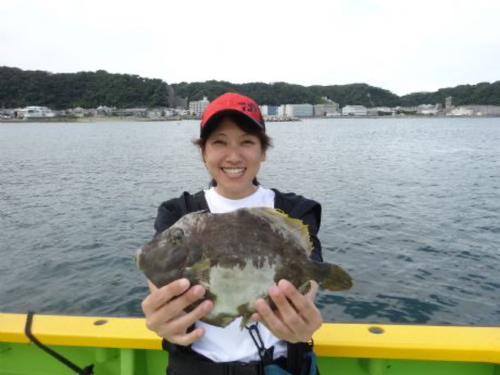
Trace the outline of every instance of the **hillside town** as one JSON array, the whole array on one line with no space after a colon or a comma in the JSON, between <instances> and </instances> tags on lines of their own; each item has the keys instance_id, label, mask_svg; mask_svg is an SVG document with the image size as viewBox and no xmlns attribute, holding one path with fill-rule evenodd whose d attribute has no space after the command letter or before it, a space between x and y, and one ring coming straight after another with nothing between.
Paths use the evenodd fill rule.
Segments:
<instances>
[{"instance_id":1,"label":"hillside town","mask_svg":"<svg viewBox=\"0 0 500 375\"><path fill-rule=\"evenodd\" d=\"M340 109L339 104L322 97L323 104L283 104L278 106L266 105L259 106L266 121L299 121L306 118L332 118L355 117L359 118L387 116L437 116L441 117L450 116L454 117L481 116L500 116L500 106L486 105L476 105L454 106L452 102L452 97L447 97L445 104L424 104L414 107L374 107L368 108L361 105L346 105ZM151 121L162 121L200 118L210 101L204 96L202 100L189 102L189 104L175 108L120 108L103 106L93 109L75 108L63 110L55 110L42 106L30 106L14 109L0 109L0 121L34 121L81 120L85 121L123 119Z\"/></svg>"}]
</instances>

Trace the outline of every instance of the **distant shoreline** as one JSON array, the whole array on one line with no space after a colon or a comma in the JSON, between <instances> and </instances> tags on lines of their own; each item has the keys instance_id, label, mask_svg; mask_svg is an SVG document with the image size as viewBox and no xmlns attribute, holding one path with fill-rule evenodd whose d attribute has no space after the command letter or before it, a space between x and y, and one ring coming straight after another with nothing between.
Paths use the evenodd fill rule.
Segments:
<instances>
[{"instance_id":1,"label":"distant shoreline","mask_svg":"<svg viewBox=\"0 0 500 375\"><path fill-rule=\"evenodd\" d=\"M121 122L172 122L189 121L193 120L198 121L202 118L196 117L181 117L159 118L149 118L125 116L119 117L93 117L71 118L57 117L47 118L19 119L0 119L0 123L17 123L21 124L26 123L98 123ZM304 117L293 120L268 120L267 123L278 122L299 122L303 120L332 120L363 119L400 119L404 118L413 119L427 119L434 118L438 119L461 118L499 118L500 116L496 115L483 115L479 116L475 115L463 116L429 115L397 115L395 116L349 116L327 117Z\"/></svg>"},{"instance_id":2,"label":"distant shoreline","mask_svg":"<svg viewBox=\"0 0 500 375\"><path fill-rule=\"evenodd\" d=\"M197 118L182 118L178 117L164 118L153 119L149 118L126 116L112 116L108 117L70 117L72 118L64 117L36 118L28 119L0 119L0 123L47 123L70 122L85 123L89 122L93 123L100 122L166 122L188 120L195 119Z\"/></svg>"}]
</instances>

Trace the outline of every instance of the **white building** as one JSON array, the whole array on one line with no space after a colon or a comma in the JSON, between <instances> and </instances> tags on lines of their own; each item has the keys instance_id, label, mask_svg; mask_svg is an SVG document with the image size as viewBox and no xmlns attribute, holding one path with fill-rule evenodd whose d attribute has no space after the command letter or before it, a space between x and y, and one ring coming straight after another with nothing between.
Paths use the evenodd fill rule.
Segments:
<instances>
[{"instance_id":1,"label":"white building","mask_svg":"<svg viewBox=\"0 0 500 375\"><path fill-rule=\"evenodd\" d=\"M96 115L99 116L103 117L104 116L111 116L113 111L115 108L104 106L99 106L96 110Z\"/></svg>"},{"instance_id":2,"label":"white building","mask_svg":"<svg viewBox=\"0 0 500 375\"><path fill-rule=\"evenodd\" d=\"M18 109L17 112L17 117L20 118L30 119L37 118L50 118L55 117L55 113L50 109L48 107L34 106L29 106L22 109Z\"/></svg>"},{"instance_id":3,"label":"white building","mask_svg":"<svg viewBox=\"0 0 500 375\"><path fill-rule=\"evenodd\" d=\"M453 109L445 115L449 116L472 116L473 114L473 110L469 108L465 107L458 107Z\"/></svg>"},{"instance_id":4,"label":"white building","mask_svg":"<svg viewBox=\"0 0 500 375\"><path fill-rule=\"evenodd\" d=\"M438 108L437 110L436 105L428 104L422 104L417 107L417 113L425 115L436 115L438 112Z\"/></svg>"},{"instance_id":5,"label":"white building","mask_svg":"<svg viewBox=\"0 0 500 375\"><path fill-rule=\"evenodd\" d=\"M278 108L278 116L281 117L293 117L293 108L289 105L283 104L285 105L280 105Z\"/></svg>"},{"instance_id":6,"label":"white building","mask_svg":"<svg viewBox=\"0 0 500 375\"><path fill-rule=\"evenodd\" d=\"M467 105L467 108L471 109L475 115L480 116L500 116L500 106L488 105Z\"/></svg>"},{"instance_id":7,"label":"white building","mask_svg":"<svg viewBox=\"0 0 500 375\"><path fill-rule=\"evenodd\" d=\"M193 101L189 103L189 108L190 112L197 116L202 116L203 113L208 106L210 102L208 101L207 97L203 97L203 99L199 101Z\"/></svg>"},{"instance_id":8,"label":"white building","mask_svg":"<svg viewBox=\"0 0 500 375\"><path fill-rule=\"evenodd\" d=\"M314 108L312 104L293 104L293 109L294 117L313 117L314 115Z\"/></svg>"},{"instance_id":9,"label":"white building","mask_svg":"<svg viewBox=\"0 0 500 375\"><path fill-rule=\"evenodd\" d=\"M445 108L446 110L450 110L453 109L452 101L452 97L450 96L445 99Z\"/></svg>"},{"instance_id":10,"label":"white building","mask_svg":"<svg viewBox=\"0 0 500 375\"><path fill-rule=\"evenodd\" d=\"M357 105L348 105L342 108L342 115L345 116L366 116L367 114L367 108L363 106Z\"/></svg>"},{"instance_id":11,"label":"white building","mask_svg":"<svg viewBox=\"0 0 500 375\"><path fill-rule=\"evenodd\" d=\"M281 105L278 109L278 116L283 117L312 117L314 113L313 110L313 106L310 104L287 104Z\"/></svg>"},{"instance_id":12,"label":"white building","mask_svg":"<svg viewBox=\"0 0 500 375\"><path fill-rule=\"evenodd\" d=\"M332 103L326 104L320 104L314 105L314 116L319 117L329 117L334 116L339 114L339 104L329 101Z\"/></svg>"},{"instance_id":13,"label":"white building","mask_svg":"<svg viewBox=\"0 0 500 375\"><path fill-rule=\"evenodd\" d=\"M75 116L76 117L84 118L83 117L87 114L85 113L89 112L80 107L75 107L77 108L69 109L66 111L67 113Z\"/></svg>"}]
</instances>

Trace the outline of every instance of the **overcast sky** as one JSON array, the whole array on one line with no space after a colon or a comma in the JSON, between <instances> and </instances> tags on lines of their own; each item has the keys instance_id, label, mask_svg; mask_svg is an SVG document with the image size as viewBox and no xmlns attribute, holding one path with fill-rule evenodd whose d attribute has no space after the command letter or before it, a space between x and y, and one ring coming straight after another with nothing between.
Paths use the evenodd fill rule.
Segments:
<instances>
[{"instance_id":1,"label":"overcast sky","mask_svg":"<svg viewBox=\"0 0 500 375\"><path fill-rule=\"evenodd\" d=\"M500 80L500 0L309 0L305 1L283 0L249 1L227 0L149 0L133 1L81 0L0 0L0 65L30 70L42 70L54 73L105 70L111 73L124 73L162 79L169 83L221 80L237 83L282 81L304 85L326 85L364 83L389 90L399 95L421 91L434 91L440 88Z\"/></svg>"}]
</instances>

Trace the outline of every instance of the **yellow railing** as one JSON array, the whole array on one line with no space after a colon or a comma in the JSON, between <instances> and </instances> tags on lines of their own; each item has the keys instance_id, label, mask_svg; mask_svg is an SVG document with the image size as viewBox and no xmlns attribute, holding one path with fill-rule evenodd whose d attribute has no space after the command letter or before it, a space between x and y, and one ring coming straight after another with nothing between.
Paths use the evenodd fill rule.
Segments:
<instances>
[{"instance_id":1,"label":"yellow railing","mask_svg":"<svg viewBox=\"0 0 500 375\"><path fill-rule=\"evenodd\" d=\"M343 324L330 323L325 325L314 335L315 351L319 356L330 357L383 358L441 360L500 363L500 327L474 327L395 325ZM32 333L43 343L53 345L119 348L154 349L161 349L161 340L156 334L146 329L144 319L140 318L92 317L57 315L34 315ZM0 341L8 342L27 343L28 340L24 333L27 314L14 314L0 313Z\"/></svg>"}]
</instances>

